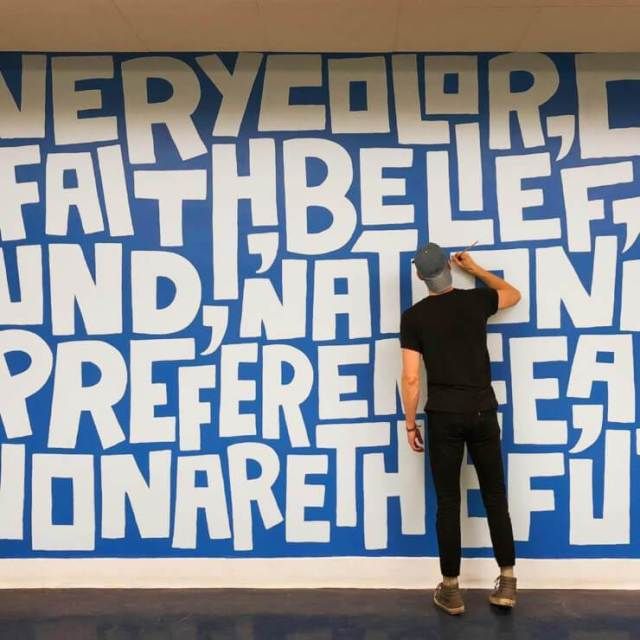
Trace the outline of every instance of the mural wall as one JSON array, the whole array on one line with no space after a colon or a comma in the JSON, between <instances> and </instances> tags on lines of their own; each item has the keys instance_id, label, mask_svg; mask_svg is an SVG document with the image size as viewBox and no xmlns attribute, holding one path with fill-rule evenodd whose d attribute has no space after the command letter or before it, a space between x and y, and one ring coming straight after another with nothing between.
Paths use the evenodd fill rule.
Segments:
<instances>
[{"instance_id":1,"label":"mural wall","mask_svg":"<svg viewBox=\"0 0 640 640\"><path fill-rule=\"evenodd\" d=\"M407 447L399 393L400 357L398 338L400 312L427 294L409 262L417 246L431 239L452 252L477 241L473 258L521 288L522 303L491 318L489 343L503 435L509 494L518 555L533 558L640 557L640 432L637 417L640 250L640 56L491 54L473 55L309 55L244 53L193 55L0 55L0 554L4 557L119 557L436 556L434 492L425 457ZM488 530L473 469L463 464L465 556L491 556ZM456 287L476 286L471 276L458 272Z\"/></svg>"}]
</instances>

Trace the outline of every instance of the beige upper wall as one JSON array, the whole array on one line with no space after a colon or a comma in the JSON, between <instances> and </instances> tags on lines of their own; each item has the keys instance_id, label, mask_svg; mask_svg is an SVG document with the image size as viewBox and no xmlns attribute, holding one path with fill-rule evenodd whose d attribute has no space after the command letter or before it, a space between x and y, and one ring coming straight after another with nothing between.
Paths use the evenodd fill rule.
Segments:
<instances>
[{"instance_id":1,"label":"beige upper wall","mask_svg":"<svg viewBox=\"0 0 640 640\"><path fill-rule=\"evenodd\" d=\"M0 0L0 50L29 51L219 51L230 50L293 51L640 51L640 0Z\"/></svg>"}]
</instances>

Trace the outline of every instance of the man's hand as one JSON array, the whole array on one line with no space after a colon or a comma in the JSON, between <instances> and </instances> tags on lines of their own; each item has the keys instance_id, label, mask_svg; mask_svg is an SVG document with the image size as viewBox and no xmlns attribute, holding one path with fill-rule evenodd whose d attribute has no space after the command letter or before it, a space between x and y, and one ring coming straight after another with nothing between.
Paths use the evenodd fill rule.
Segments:
<instances>
[{"instance_id":1,"label":"man's hand","mask_svg":"<svg viewBox=\"0 0 640 640\"><path fill-rule=\"evenodd\" d=\"M406 425L408 442L411 449L417 452L421 452L424 451L424 444L421 432L415 423Z\"/></svg>"},{"instance_id":2,"label":"man's hand","mask_svg":"<svg viewBox=\"0 0 640 640\"><path fill-rule=\"evenodd\" d=\"M471 256L467 251L453 253L452 259L455 264L462 269L468 273L475 275L480 271L479 265L475 262Z\"/></svg>"}]
</instances>

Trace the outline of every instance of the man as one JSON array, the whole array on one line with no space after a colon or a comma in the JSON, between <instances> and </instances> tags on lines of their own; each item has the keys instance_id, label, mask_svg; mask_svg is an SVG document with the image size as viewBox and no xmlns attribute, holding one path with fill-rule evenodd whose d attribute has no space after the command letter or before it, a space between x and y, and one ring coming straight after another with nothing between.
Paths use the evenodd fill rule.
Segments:
<instances>
[{"instance_id":1,"label":"man","mask_svg":"<svg viewBox=\"0 0 640 640\"><path fill-rule=\"evenodd\" d=\"M409 446L416 452L424 451L423 439L415 421L420 388L419 377L420 357L423 357L427 373L427 436L431 467L437 498L436 528L443 579L434 592L434 603L452 615L464 613L464 602L458 584L461 554L460 513L460 471L465 443L477 472L483 501L486 509L495 557L501 571L488 601L497 606L513 607L516 599L515 554L511 522L508 510L501 453L500 429L496 414L497 402L491 385L489 357L486 342L486 320L498 310L516 305L520 299L519 291L501 278L481 268L465 250L448 259L438 244L430 243L417 253L413 261L419 276L426 284L431 294L402 313L400 338L403 364L402 393ZM452 287L451 267L452 263L484 282L488 286L467 290Z\"/></svg>"}]
</instances>

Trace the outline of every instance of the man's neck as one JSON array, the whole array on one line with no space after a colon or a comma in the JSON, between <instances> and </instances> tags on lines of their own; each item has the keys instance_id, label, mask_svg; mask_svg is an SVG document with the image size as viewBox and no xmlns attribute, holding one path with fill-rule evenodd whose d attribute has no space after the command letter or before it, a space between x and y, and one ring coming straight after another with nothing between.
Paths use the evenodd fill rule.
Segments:
<instances>
[{"instance_id":1,"label":"man's neck","mask_svg":"<svg viewBox=\"0 0 640 640\"><path fill-rule=\"evenodd\" d=\"M437 296L445 294L450 292L454 290L454 288L455 287L451 286L450 287L442 291L438 292L431 292L430 290L429 295L432 296Z\"/></svg>"}]
</instances>

